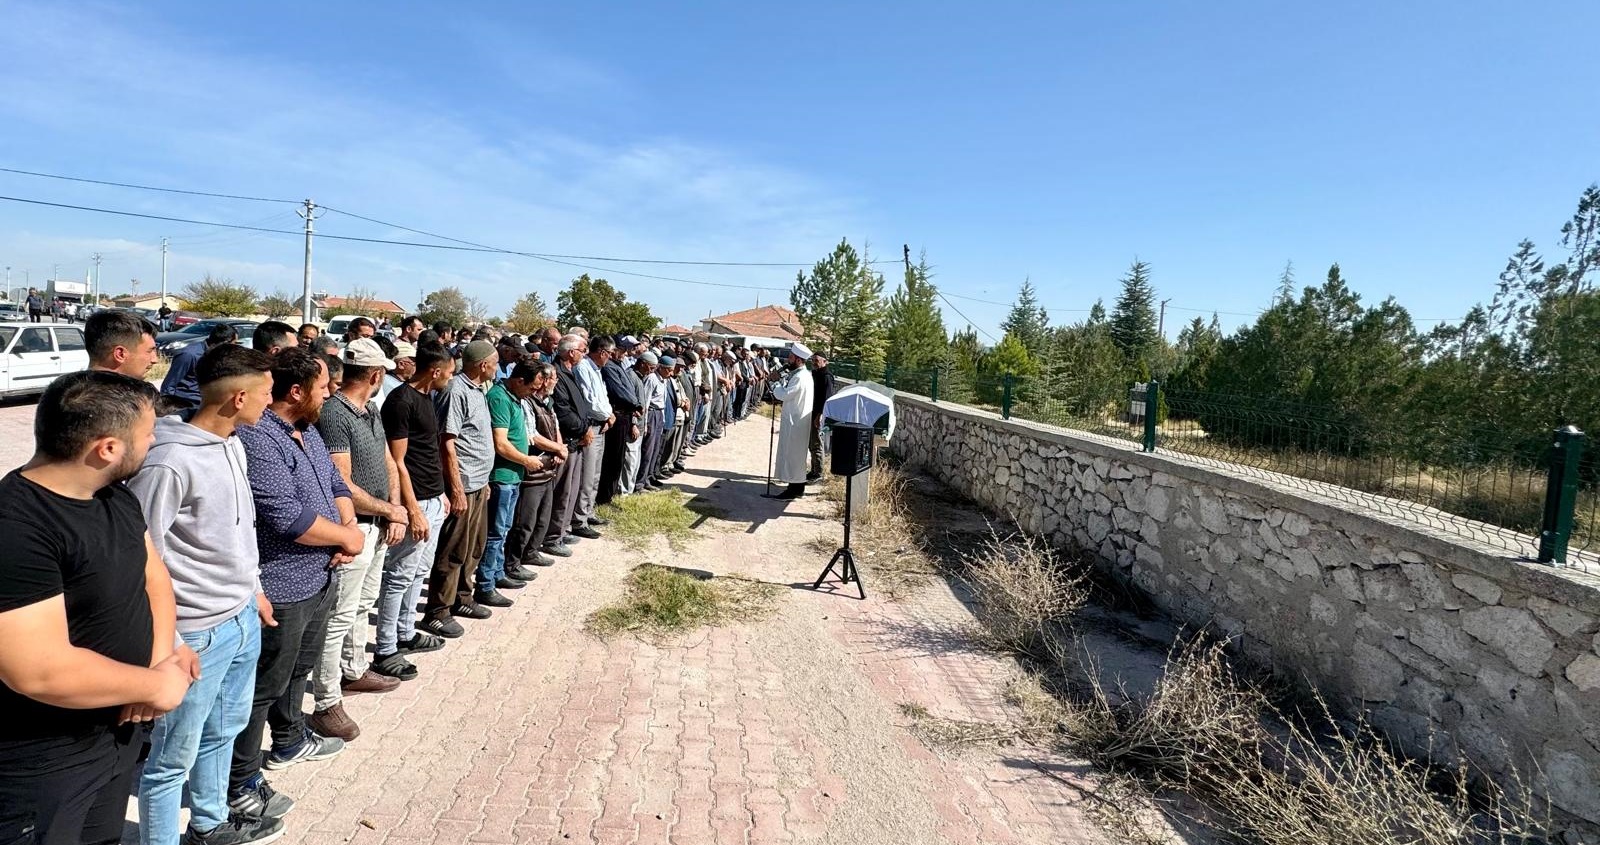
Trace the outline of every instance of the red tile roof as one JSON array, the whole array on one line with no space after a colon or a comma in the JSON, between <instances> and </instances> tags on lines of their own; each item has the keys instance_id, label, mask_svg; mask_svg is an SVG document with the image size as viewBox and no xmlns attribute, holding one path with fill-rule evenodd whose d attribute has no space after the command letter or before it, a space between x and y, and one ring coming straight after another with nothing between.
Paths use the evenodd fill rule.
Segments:
<instances>
[{"instance_id":1,"label":"red tile roof","mask_svg":"<svg viewBox=\"0 0 1600 845\"><path fill-rule=\"evenodd\" d=\"M768 305L715 317L708 317L703 323L707 330L728 334L798 340L804 337L804 329L793 309L777 305Z\"/></svg>"},{"instance_id":2,"label":"red tile roof","mask_svg":"<svg viewBox=\"0 0 1600 845\"><path fill-rule=\"evenodd\" d=\"M406 313L406 307L393 301L381 300L369 300L366 304L367 308L371 310L399 315ZM320 304L323 309L336 312L340 309L345 307L350 300L346 297L334 296L327 296L319 299Z\"/></svg>"}]
</instances>

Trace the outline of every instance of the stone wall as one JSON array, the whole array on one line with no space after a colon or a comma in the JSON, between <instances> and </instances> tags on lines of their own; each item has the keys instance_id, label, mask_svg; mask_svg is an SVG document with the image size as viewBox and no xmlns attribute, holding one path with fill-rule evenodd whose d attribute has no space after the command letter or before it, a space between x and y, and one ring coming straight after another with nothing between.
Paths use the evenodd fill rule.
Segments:
<instances>
[{"instance_id":1,"label":"stone wall","mask_svg":"<svg viewBox=\"0 0 1600 845\"><path fill-rule=\"evenodd\" d=\"M902 394L896 398L898 420L892 447L913 465L1059 546L1093 550L1103 565L1182 621L1213 625L1235 638L1244 655L1287 678L1304 678L1346 711L1360 707L1401 746L1419 755L1431 747L1461 754L1491 774L1535 762L1543 771L1552 803L1566 814L1600 826L1600 580L1572 570L1521 562L1496 551L1275 481L1162 453L1144 454L1134 445Z\"/></svg>"}]
</instances>

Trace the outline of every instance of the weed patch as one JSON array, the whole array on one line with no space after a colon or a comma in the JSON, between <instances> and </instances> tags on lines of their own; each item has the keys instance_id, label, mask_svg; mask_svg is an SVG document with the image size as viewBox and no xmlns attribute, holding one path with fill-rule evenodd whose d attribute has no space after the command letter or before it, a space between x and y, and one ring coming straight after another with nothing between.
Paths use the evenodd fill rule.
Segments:
<instances>
[{"instance_id":1,"label":"weed patch","mask_svg":"<svg viewBox=\"0 0 1600 845\"><path fill-rule=\"evenodd\" d=\"M664 636L703 627L755 619L771 611L775 606L780 589L774 586L739 578L703 578L675 569L647 564L635 568L626 579L627 590L621 599L594 612L588 619L588 630L603 638L629 633L645 636Z\"/></svg>"},{"instance_id":2,"label":"weed patch","mask_svg":"<svg viewBox=\"0 0 1600 845\"><path fill-rule=\"evenodd\" d=\"M689 496L677 490L663 490L654 492L625 496L601 507L601 514L611 522L607 532L635 550L643 550L653 537L663 536L675 551L683 551L692 535L699 514L688 506Z\"/></svg>"}]
</instances>

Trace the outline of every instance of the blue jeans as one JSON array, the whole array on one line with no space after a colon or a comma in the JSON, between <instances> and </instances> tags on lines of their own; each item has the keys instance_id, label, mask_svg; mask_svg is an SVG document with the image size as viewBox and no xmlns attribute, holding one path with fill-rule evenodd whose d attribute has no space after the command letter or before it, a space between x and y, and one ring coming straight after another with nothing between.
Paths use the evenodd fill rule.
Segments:
<instances>
[{"instance_id":1,"label":"blue jeans","mask_svg":"<svg viewBox=\"0 0 1600 845\"><path fill-rule=\"evenodd\" d=\"M256 603L252 600L236 615L206 631L181 634L184 641L199 655L202 677L191 685L179 707L156 720L151 736L151 748L138 785L141 843L179 843L181 835L180 818L181 801L186 781L191 805L190 827L207 833L228 819L227 795L230 764L235 737L245 728L251 713L261 629Z\"/></svg>"},{"instance_id":2,"label":"blue jeans","mask_svg":"<svg viewBox=\"0 0 1600 845\"><path fill-rule=\"evenodd\" d=\"M476 585L478 593L487 593L495 590L497 581L505 575L505 548L507 536L513 524L520 487L519 483L504 484L491 482L488 508L487 535L484 553L476 572Z\"/></svg>"}]
</instances>

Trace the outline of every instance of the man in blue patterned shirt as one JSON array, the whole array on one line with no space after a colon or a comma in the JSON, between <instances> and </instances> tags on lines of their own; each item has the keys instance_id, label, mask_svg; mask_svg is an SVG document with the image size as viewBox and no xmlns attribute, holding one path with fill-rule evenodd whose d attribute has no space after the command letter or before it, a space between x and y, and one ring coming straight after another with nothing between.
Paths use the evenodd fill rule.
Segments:
<instances>
[{"instance_id":1,"label":"man in blue patterned shirt","mask_svg":"<svg viewBox=\"0 0 1600 845\"><path fill-rule=\"evenodd\" d=\"M246 728L236 739L230 775L230 808L248 817L279 817L294 803L268 787L260 771L330 757L342 750L342 740L321 737L307 729L302 705L307 679L322 650L333 591L329 589L331 569L349 563L363 548L365 538L357 524L351 496L315 426L329 392L330 376L322 356L293 346L274 357L272 403L256 425L239 427L238 436L245 449L255 509L261 586L272 606L272 615L262 632L252 712ZM263 763L262 732L270 722L273 747Z\"/></svg>"}]
</instances>

